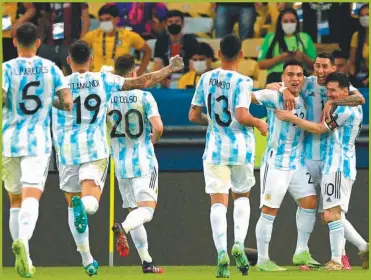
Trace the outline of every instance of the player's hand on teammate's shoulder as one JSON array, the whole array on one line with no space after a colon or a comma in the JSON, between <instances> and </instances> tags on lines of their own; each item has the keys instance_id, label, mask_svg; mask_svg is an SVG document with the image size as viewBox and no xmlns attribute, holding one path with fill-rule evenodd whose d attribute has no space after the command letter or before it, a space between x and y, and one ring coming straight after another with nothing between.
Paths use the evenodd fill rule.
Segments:
<instances>
[{"instance_id":1,"label":"player's hand on teammate's shoulder","mask_svg":"<svg viewBox=\"0 0 371 280\"><path fill-rule=\"evenodd\" d=\"M283 83L279 82L273 82L275 83L271 83L267 84L265 88L270 90L274 90L276 91L280 90L283 86Z\"/></svg>"},{"instance_id":2,"label":"player's hand on teammate's shoulder","mask_svg":"<svg viewBox=\"0 0 371 280\"><path fill-rule=\"evenodd\" d=\"M268 125L267 122L263 121L264 120L259 119L258 123L257 128L261 133L262 136L267 136L268 129Z\"/></svg>"},{"instance_id":3,"label":"player's hand on teammate's shoulder","mask_svg":"<svg viewBox=\"0 0 371 280\"><path fill-rule=\"evenodd\" d=\"M296 103L295 98L293 94L290 93L288 89L287 89L283 91L283 96L285 109L288 111L291 111L296 108Z\"/></svg>"},{"instance_id":4,"label":"player's hand on teammate's shoulder","mask_svg":"<svg viewBox=\"0 0 371 280\"><path fill-rule=\"evenodd\" d=\"M289 121L294 120L292 119L296 117L291 111L278 109L275 110L276 116L279 120L285 121Z\"/></svg>"},{"instance_id":5,"label":"player's hand on teammate's shoulder","mask_svg":"<svg viewBox=\"0 0 371 280\"><path fill-rule=\"evenodd\" d=\"M177 72L183 69L184 68L184 64L183 59L181 56L177 55L175 56L170 58L169 63L169 65L171 69L173 72Z\"/></svg>"}]
</instances>

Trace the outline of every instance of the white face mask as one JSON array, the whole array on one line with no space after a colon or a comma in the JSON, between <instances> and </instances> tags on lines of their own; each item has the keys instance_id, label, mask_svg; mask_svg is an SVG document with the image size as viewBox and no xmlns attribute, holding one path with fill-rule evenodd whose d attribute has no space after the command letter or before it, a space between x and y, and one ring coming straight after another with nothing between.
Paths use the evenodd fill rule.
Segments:
<instances>
[{"instance_id":1,"label":"white face mask","mask_svg":"<svg viewBox=\"0 0 371 280\"><path fill-rule=\"evenodd\" d=\"M294 34L296 30L297 24L298 23L282 23L282 28L285 34L288 35Z\"/></svg>"},{"instance_id":2,"label":"white face mask","mask_svg":"<svg viewBox=\"0 0 371 280\"><path fill-rule=\"evenodd\" d=\"M361 26L367 28L365 27L369 27L369 16L362 16L359 18Z\"/></svg>"},{"instance_id":3,"label":"white face mask","mask_svg":"<svg viewBox=\"0 0 371 280\"><path fill-rule=\"evenodd\" d=\"M104 32L108 33L113 31L114 27L112 21L101 21L100 24L100 30L101 28Z\"/></svg>"},{"instance_id":4,"label":"white face mask","mask_svg":"<svg viewBox=\"0 0 371 280\"><path fill-rule=\"evenodd\" d=\"M206 61L193 61L193 67L196 73L199 74L203 74L207 69L207 65Z\"/></svg>"}]
</instances>

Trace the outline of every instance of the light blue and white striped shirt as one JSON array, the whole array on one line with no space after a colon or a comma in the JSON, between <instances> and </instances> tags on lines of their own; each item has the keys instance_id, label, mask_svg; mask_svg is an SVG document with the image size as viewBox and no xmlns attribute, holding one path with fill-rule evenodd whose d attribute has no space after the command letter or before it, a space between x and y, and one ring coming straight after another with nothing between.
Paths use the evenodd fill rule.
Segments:
<instances>
[{"instance_id":1,"label":"light blue and white striped shirt","mask_svg":"<svg viewBox=\"0 0 371 280\"><path fill-rule=\"evenodd\" d=\"M334 113L331 116L331 120L326 120L325 124L330 131L326 134L327 140L324 161L322 169L322 174L330 174L339 171L343 173L344 177L353 180L355 180L357 172L356 167L356 163L355 142L360 132L363 118L362 106L353 107L349 106L338 106Z\"/></svg>"},{"instance_id":2,"label":"light blue and white striped shirt","mask_svg":"<svg viewBox=\"0 0 371 280\"><path fill-rule=\"evenodd\" d=\"M50 127L51 120L50 115L52 107L53 99L58 91L68 87L62 72L53 62L36 56L29 58L19 58L13 59L2 64L2 89L6 93L3 107L2 118L2 155L8 157L35 156L47 154L51 153L52 142L51 138Z\"/></svg>"},{"instance_id":3,"label":"light blue and white striped shirt","mask_svg":"<svg viewBox=\"0 0 371 280\"><path fill-rule=\"evenodd\" d=\"M158 111L157 104L151 93L139 90L124 91L122 96L112 96L108 108L108 116L107 120L111 141L111 152L114 158L116 175L123 179L128 178L141 177L146 175L153 171L156 160L154 149L150 136L151 132L151 125L149 121L150 117L160 116Z\"/></svg>"},{"instance_id":4,"label":"light blue and white striped shirt","mask_svg":"<svg viewBox=\"0 0 371 280\"><path fill-rule=\"evenodd\" d=\"M320 86L317 81L317 77L315 76L305 77L302 93L305 102L307 107L307 120L318 123L322 122L321 121L321 115L325 104L327 100L327 90L325 86ZM327 137L325 134L317 135L307 132L306 131L305 136L304 144L305 156L306 159L315 160L323 160L325 155ZM350 86L350 91L355 91L356 89L352 86Z\"/></svg>"},{"instance_id":5,"label":"light blue and white striped shirt","mask_svg":"<svg viewBox=\"0 0 371 280\"><path fill-rule=\"evenodd\" d=\"M267 107L268 137L268 141L266 150L263 156L262 163L266 163L273 164L277 169L284 170L295 170L303 166L304 166L304 155L303 151L304 131L299 127L289 122L279 120L276 116L275 109L284 109L284 102L283 95L276 91L264 89L264 90L255 91L254 94L260 104ZM296 107L292 112L297 116L303 119L307 118L307 112L303 98L300 95L295 98L296 103Z\"/></svg>"},{"instance_id":6,"label":"light blue and white striped shirt","mask_svg":"<svg viewBox=\"0 0 371 280\"><path fill-rule=\"evenodd\" d=\"M207 108L207 114L209 122L206 138L206 144L203 159L206 163L217 165L242 165L255 162L255 137L253 128L242 125L235 119L235 110L240 107L249 109L251 101L251 93L253 86L253 81L248 77L242 75L234 71L228 71L219 68L208 72L202 75L198 84L191 104L194 105Z\"/></svg>"},{"instance_id":7,"label":"light blue and white striped shirt","mask_svg":"<svg viewBox=\"0 0 371 280\"><path fill-rule=\"evenodd\" d=\"M124 78L109 73L97 72L87 72L83 73L74 73L66 77L74 102L73 110L70 112L57 110L53 108L53 135L54 143L59 162L61 165L78 165L82 163L94 161L109 157L109 149L107 141L106 120L106 116L108 104L113 92L117 93L121 90L124 83Z\"/></svg>"}]
</instances>

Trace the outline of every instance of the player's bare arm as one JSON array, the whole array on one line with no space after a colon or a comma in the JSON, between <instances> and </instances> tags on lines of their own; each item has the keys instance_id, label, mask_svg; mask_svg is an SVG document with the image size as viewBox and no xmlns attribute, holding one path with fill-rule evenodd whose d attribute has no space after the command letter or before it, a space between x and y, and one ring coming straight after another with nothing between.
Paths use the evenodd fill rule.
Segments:
<instances>
[{"instance_id":1,"label":"player's bare arm","mask_svg":"<svg viewBox=\"0 0 371 280\"><path fill-rule=\"evenodd\" d=\"M323 122L321 123L316 123L308 121L304 119L302 119L296 116L290 111L276 109L275 114L276 112L276 117L281 120L284 121L290 122L311 133L318 135L325 133L329 131L325 124Z\"/></svg>"},{"instance_id":2,"label":"player's bare arm","mask_svg":"<svg viewBox=\"0 0 371 280\"><path fill-rule=\"evenodd\" d=\"M250 114L248 109L246 108L238 107L240 108L236 108L236 120L241 124L246 126L255 127L260 131L263 136L267 135L268 128L268 124L264 121L260 119L254 117Z\"/></svg>"},{"instance_id":3,"label":"player's bare arm","mask_svg":"<svg viewBox=\"0 0 371 280\"><path fill-rule=\"evenodd\" d=\"M69 89L65 88L58 91L56 92L57 96L53 101L53 106L58 109L60 110L67 111L72 111L73 105L73 100L72 95Z\"/></svg>"},{"instance_id":4,"label":"player's bare arm","mask_svg":"<svg viewBox=\"0 0 371 280\"><path fill-rule=\"evenodd\" d=\"M334 100L328 100L326 103L322 112L322 118L321 116L322 121L330 117L331 113L337 105L338 106L356 106L361 105L366 103L365 99L361 93L357 90L348 93L350 95L342 99Z\"/></svg>"},{"instance_id":5,"label":"player's bare arm","mask_svg":"<svg viewBox=\"0 0 371 280\"><path fill-rule=\"evenodd\" d=\"M122 89L123 91L127 90L136 89L147 88L152 86L169 76L173 73L180 71L184 68L184 63L182 58L178 55L170 58L169 65L165 67L160 70L146 74L136 78L130 78L126 79Z\"/></svg>"},{"instance_id":6,"label":"player's bare arm","mask_svg":"<svg viewBox=\"0 0 371 280\"><path fill-rule=\"evenodd\" d=\"M194 123L205 126L209 125L208 124L208 120L207 115L202 112L202 107L196 106L197 105L192 105L189 112L189 120Z\"/></svg>"},{"instance_id":7,"label":"player's bare arm","mask_svg":"<svg viewBox=\"0 0 371 280\"><path fill-rule=\"evenodd\" d=\"M163 133L163 124L160 116L156 116L149 118L152 128L151 139L152 143L154 144L158 142Z\"/></svg>"}]
</instances>

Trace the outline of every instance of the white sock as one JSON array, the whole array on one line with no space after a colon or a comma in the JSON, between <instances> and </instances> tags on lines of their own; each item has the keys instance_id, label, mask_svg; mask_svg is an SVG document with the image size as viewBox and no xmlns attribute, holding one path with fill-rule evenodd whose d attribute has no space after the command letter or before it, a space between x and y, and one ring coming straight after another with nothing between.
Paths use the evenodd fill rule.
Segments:
<instances>
[{"instance_id":1,"label":"white sock","mask_svg":"<svg viewBox=\"0 0 371 280\"><path fill-rule=\"evenodd\" d=\"M73 208L68 208L68 221L69 227L77 247L77 251L79 251L81 255L82 261L82 263L84 267L92 263L94 259L93 258L90 252L89 241L89 229L88 225L84 233L79 233L76 229L74 225L74 215Z\"/></svg>"},{"instance_id":2,"label":"white sock","mask_svg":"<svg viewBox=\"0 0 371 280\"><path fill-rule=\"evenodd\" d=\"M19 228L19 232L18 239L22 240L25 246L26 252L29 256L29 241L31 238L35 229L38 218L39 212L39 202L36 198L28 197L22 201L21 209L20 209L18 218Z\"/></svg>"},{"instance_id":3,"label":"white sock","mask_svg":"<svg viewBox=\"0 0 371 280\"><path fill-rule=\"evenodd\" d=\"M234 211L233 215L234 221L234 232L235 242L240 242L243 246L246 238L249 225L250 215L250 205L249 198L245 197L240 197L234 201Z\"/></svg>"},{"instance_id":4,"label":"white sock","mask_svg":"<svg viewBox=\"0 0 371 280\"><path fill-rule=\"evenodd\" d=\"M130 231L131 237L140 257L142 263L145 261L149 263L152 263L152 259L150 255L149 256L148 248L147 233L145 228L144 225L142 225Z\"/></svg>"},{"instance_id":5,"label":"white sock","mask_svg":"<svg viewBox=\"0 0 371 280\"><path fill-rule=\"evenodd\" d=\"M343 218L342 220L344 227L344 234L347 241L348 241L358 248L359 251L361 252L367 249L367 243L360 235L352 225L346 218Z\"/></svg>"},{"instance_id":6,"label":"white sock","mask_svg":"<svg viewBox=\"0 0 371 280\"><path fill-rule=\"evenodd\" d=\"M316 218L316 209L305 209L300 207L299 206L297 210L296 221L297 229L298 233L297 240L297 244L295 254L300 254L300 253L305 251L309 251L308 244L309 239L314 227L315 222Z\"/></svg>"},{"instance_id":7,"label":"white sock","mask_svg":"<svg viewBox=\"0 0 371 280\"><path fill-rule=\"evenodd\" d=\"M343 256L347 255L346 254L346 247L345 249L347 240L348 239L344 238L343 243L342 257ZM344 226L344 236L345 234L345 224Z\"/></svg>"},{"instance_id":8,"label":"white sock","mask_svg":"<svg viewBox=\"0 0 371 280\"><path fill-rule=\"evenodd\" d=\"M227 209L224 205L220 203L216 203L211 206L210 219L213 237L214 242L216 249L218 253L221 251L227 251L227 219L226 217Z\"/></svg>"},{"instance_id":9,"label":"white sock","mask_svg":"<svg viewBox=\"0 0 371 280\"><path fill-rule=\"evenodd\" d=\"M153 217L154 212L153 208L147 207L139 207L129 213L122 225L126 233L142 225L147 222L151 221Z\"/></svg>"},{"instance_id":10,"label":"white sock","mask_svg":"<svg viewBox=\"0 0 371 280\"><path fill-rule=\"evenodd\" d=\"M329 228L330 232L330 241L332 256L331 260L341 264L342 263L341 259L342 255L343 244L344 234L344 228L342 220L338 220L333 222L328 223Z\"/></svg>"},{"instance_id":11,"label":"white sock","mask_svg":"<svg viewBox=\"0 0 371 280\"><path fill-rule=\"evenodd\" d=\"M12 239L14 241L18 239L19 231L19 225L18 218L20 210L20 208L10 208L9 227Z\"/></svg>"},{"instance_id":12,"label":"white sock","mask_svg":"<svg viewBox=\"0 0 371 280\"><path fill-rule=\"evenodd\" d=\"M258 264L262 264L268 260L270 259L269 256L269 243L270 243L275 216L269 215L262 213L257 223L256 228L257 249L258 253Z\"/></svg>"}]
</instances>

